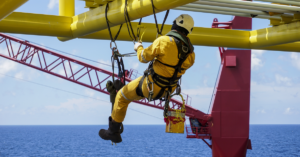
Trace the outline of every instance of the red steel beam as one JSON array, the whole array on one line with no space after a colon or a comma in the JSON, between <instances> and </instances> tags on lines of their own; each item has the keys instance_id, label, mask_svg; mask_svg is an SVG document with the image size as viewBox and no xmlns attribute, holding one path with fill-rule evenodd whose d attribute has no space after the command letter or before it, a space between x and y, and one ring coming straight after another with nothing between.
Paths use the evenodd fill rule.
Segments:
<instances>
[{"instance_id":1,"label":"red steel beam","mask_svg":"<svg viewBox=\"0 0 300 157\"><path fill-rule=\"evenodd\" d=\"M4 54L0 54L1 57L14 61L27 66L41 71L61 78L75 83L89 88L100 92L105 94L109 94L105 89L105 85L102 84L113 75L118 78L118 75L106 70L97 67L66 56L60 54L44 48L16 38L0 33L0 46L5 42L7 51L7 55ZM186 116L201 119L205 119L206 114L186 104ZM138 101L133 101L136 103L155 108L160 109L164 109L163 101L159 100L150 102L148 102L146 98ZM175 99L171 99L171 105L170 105L173 109L177 109L182 106L182 102L178 101ZM35 66L32 62L34 58L38 58L39 64ZM60 64L62 65L64 74L63 75L58 72ZM19 44L19 49L14 52L13 44ZM125 81L130 82L132 78L126 77ZM91 73L95 73L95 79L92 80ZM102 74L106 76L101 80L99 76ZM54 58L55 60L50 63L49 58ZM78 70L74 66L78 66L83 67ZM68 69L70 73L69 77L66 69ZM87 75L88 79L81 79ZM128 76L132 76L133 69L131 72ZM68 62L69 66L64 65ZM47 53L48 57L44 55ZM81 71L83 74L79 75ZM188 95L186 99L188 101Z\"/></svg>"}]
</instances>

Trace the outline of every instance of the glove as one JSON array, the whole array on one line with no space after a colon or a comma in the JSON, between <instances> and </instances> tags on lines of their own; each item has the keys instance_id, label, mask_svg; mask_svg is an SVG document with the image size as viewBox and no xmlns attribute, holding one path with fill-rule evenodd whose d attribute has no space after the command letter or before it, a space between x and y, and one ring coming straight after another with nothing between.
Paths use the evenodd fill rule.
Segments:
<instances>
[{"instance_id":1,"label":"glove","mask_svg":"<svg viewBox=\"0 0 300 157\"><path fill-rule=\"evenodd\" d=\"M141 42L137 42L136 44L135 42L134 49L136 52L139 47L143 47L142 43Z\"/></svg>"}]
</instances>

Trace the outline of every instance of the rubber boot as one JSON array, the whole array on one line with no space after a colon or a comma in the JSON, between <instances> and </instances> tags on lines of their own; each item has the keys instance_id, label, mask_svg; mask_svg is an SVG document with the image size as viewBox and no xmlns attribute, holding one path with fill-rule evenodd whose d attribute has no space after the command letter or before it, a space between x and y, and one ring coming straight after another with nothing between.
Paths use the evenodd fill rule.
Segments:
<instances>
[{"instance_id":1,"label":"rubber boot","mask_svg":"<svg viewBox=\"0 0 300 157\"><path fill-rule=\"evenodd\" d=\"M108 130L102 129L99 131L99 135L102 139L106 140L110 140L115 143L119 143L123 141L122 140L120 133L121 135L121 128L120 130L122 123L118 123L114 121L110 116L109 118L109 126Z\"/></svg>"}]
</instances>

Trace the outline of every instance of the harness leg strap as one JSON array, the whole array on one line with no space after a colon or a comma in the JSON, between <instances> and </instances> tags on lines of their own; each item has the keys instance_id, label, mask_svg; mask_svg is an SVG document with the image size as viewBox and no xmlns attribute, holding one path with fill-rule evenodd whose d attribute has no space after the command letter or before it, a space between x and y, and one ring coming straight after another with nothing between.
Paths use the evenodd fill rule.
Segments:
<instances>
[{"instance_id":1,"label":"harness leg strap","mask_svg":"<svg viewBox=\"0 0 300 157\"><path fill-rule=\"evenodd\" d=\"M142 86L145 78L147 76L145 75L144 74L140 81L138 87L136 89L136 94L139 96L144 97L142 90Z\"/></svg>"}]
</instances>

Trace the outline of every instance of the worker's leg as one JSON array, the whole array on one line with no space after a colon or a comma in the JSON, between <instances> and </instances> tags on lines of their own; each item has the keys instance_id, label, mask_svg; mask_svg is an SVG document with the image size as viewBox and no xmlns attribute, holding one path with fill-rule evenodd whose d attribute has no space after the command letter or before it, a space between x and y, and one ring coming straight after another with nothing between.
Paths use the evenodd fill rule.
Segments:
<instances>
[{"instance_id":1,"label":"worker's leg","mask_svg":"<svg viewBox=\"0 0 300 157\"><path fill-rule=\"evenodd\" d=\"M120 128L125 117L127 109L128 106L131 101L140 99L143 97L138 96L136 93L136 89L138 85L141 78L140 76L139 78L135 79L118 91L115 101L113 111L111 115L111 117L109 117L109 127L107 130L103 129L100 130L99 135L102 139L106 140L110 140L113 142L118 143L122 141L120 130Z\"/></svg>"},{"instance_id":2,"label":"worker's leg","mask_svg":"<svg viewBox=\"0 0 300 157\"><path fill-rule=\"evenodd\" d=\"M137 88L142 77L139 77L123 87L122 89L118 91L115 101L113 110L111 116L113 120L119 123L123 122L126 115L126 113L128 106L131 101L136 100L142 99L142 97L138 96L136 92L136 88Z\"/></svg>"}]
</instances>

